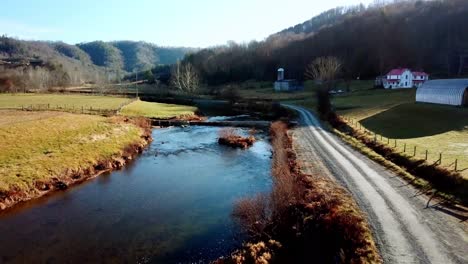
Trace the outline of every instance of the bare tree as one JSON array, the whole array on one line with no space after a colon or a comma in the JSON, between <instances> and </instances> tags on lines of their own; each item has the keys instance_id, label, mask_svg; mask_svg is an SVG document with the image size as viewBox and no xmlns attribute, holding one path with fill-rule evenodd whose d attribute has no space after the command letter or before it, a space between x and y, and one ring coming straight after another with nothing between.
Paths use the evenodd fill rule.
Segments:
<instances>
[{"instance_id":1,"label":"bare tree","mask_svg":"<svg viewBox=\"0 0 468 264\"><path fill-rule=\"evenodd\" d=\"M305 70L305 74L306 78L317 81L320 86L316 93L317 96L318 110L321 115L323 119L328 119L333 112L331 105L330 95L330 91L334 84L336 78L342 66L340 61L338 58L329 56L330 57L321 57L317 58L307 66Z\"/></svg>"},{"instance_id":2,"label":"bare tree","mask_svg":"<svg viewBox=\"0 0 468 264\"><path fill-rule=\"evenodd\" d=\"M178 89L186 92L191 93L195 92L199 87L199 78L194 66L190 63L181 64L180 62L177 62L172 72L172 78L171 82L173 86L174 86Z\"/></svg>"}]
</instances>

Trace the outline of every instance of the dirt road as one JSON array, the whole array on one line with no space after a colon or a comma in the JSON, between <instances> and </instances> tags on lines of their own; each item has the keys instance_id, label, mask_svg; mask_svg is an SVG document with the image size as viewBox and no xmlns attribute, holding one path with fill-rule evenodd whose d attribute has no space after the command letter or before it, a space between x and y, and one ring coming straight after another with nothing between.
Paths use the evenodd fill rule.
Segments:
<instances>
[{"instance_id":1,"label":"dirt road","mask_svg":"<svg viewBox=\"0 0 468 264\"><path fill-rule=\"evenodd\" d=\"M322 128L316 118L306 109L290 105L285 105L298 111L300 115L300 126L294 133L299 159L305 162L305 171L309 173L324 173L335 179L350 191L362 209L366 212L380 250L385 263L468 263L468 241L467 222L466 218L445 214L444 208L437 204L426 207L428 199L397 176L346 145L338 138Z\"/></svg>"}]
</instances>

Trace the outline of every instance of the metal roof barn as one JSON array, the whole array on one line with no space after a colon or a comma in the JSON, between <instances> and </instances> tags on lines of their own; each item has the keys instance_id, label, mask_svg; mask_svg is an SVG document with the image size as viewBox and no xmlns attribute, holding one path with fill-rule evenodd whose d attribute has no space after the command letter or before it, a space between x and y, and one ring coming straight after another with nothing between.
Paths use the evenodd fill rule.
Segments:
<instances>
[{"instance_id":1,"label":"metal roof barn","mask_svg":"<svg viewBox=\"0 0 468 264\"><path fill-rule=\"evenodd\" d=\"M416 101L421 102L441 104L459 106L468 106L468 79L442 79L440 80L434 80L428 81L418 88L416 94Z\"/></svg>"}]
</instances>

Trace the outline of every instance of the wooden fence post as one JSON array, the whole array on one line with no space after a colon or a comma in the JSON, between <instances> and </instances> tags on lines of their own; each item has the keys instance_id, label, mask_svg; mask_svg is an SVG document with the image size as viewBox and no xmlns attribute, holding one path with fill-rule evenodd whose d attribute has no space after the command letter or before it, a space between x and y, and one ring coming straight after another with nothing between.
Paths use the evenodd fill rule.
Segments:
<instances>
[{"instance_id":1,"label":"wooden fence post","mask_svg":"<svg viewBox=\"0 0 468 264\"><path fill-rule=\"evenodd\" d=\"M425 159L427 162L428 158L428 151L426 148L425 155Z\"/></svg>"},{"instance_id":2,"label":"wooden fence post","mask_svg":"<svg viewBox=\"0 0 468 264\"><path fill-rule=\"evenodd\" d=\"M394 143L394 148L398 147L397 146L397 140L395 138Z\"/></svg>"},{"instance_id":3,"label":"wooden fence post","mask_svg":"<svg viewBox=\"0 0 468 264\"><path fill-rule=\"evenodd\" d=\"M406 153L406 143L404 143L404 153Z\"/></svg>"},{"instance_id":4,"label":"wooden fence post","mask_svg":"<svg viewBox=\"0 0 468 264\"><path fill-rule=\"evenodd\" d=\"M440 153L439 156L439 165L443 164L442 163L442 153Z\"/></svg>"},{"instance_id":5,"label":"wooden fence post","mask_svg":"<svg viewBox=\"0 0 468 264\"><path fill-rule=\"evenodd\" d=\"M413 157L417 156L416 155L416 151L417 147L415 146L414 145L414 150Z\"/></svg>"},{"instance_id":6,"label":"wooden fence post","mask_svg":"<svg viewBox=\"0 0 468 264\"><path fill-rule=\"evenodd\" d=\"M454 170L456 173L457 169L457 161L458 161L456 158L454 166Z\"/></svg>"},{"instance_id":7,"label":"wooden fence post","mask_svg":"<svg viewBox=\"0 0 468 264\"><path fill-rule=\"evenodd\" d=\"M390 138L387 138L387 145L391 144L390 143Z\"/></svg>"}]
</instances>

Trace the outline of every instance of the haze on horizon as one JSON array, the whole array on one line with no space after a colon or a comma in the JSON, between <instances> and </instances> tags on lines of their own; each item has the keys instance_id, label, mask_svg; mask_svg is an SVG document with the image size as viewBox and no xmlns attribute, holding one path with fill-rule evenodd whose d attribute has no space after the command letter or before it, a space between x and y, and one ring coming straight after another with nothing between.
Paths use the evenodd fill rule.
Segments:
<instances>
[{"instance_id":1,"label":"haze on horizon","mask_svg":"<svg viewBox=\"0 0 468 264\"><path fill-rule=\"evenodd\" d=\"M373 0L333 0L325 1L295 0L284 1L256 0L221 1L213 0L188 1L176 0L171 1L133 0L104 0L100 1L90 0L75 1L47 0L40 1L26 0L4 0L1 5L3 10L9 10L0 16L0 34L27 40L39 40L62 41L72 44L97 40L109 41L118 40L130 40L151 42L163 46L207 47L226 43L231 40L238 42L248 42L252 40L261 40L274 33L307 20L320 13L335 7L355 5L362 3L367 6Z\"/></svg>"}]
</instances>

